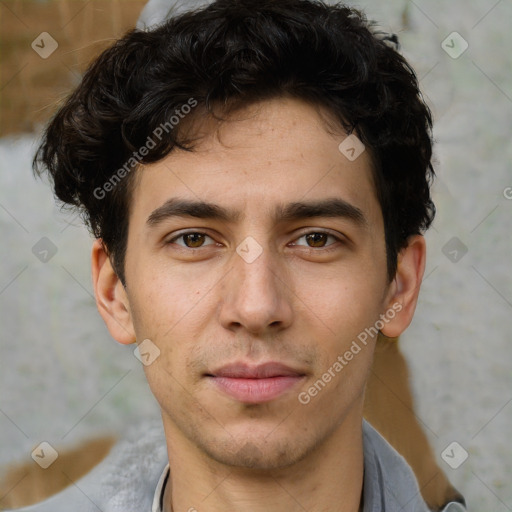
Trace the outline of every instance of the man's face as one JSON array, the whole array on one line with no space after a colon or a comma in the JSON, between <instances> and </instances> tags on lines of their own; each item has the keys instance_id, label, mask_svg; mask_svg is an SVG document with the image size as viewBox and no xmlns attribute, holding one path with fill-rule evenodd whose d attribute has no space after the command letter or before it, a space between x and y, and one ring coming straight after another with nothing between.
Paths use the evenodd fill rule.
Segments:
<instances>
[{"instance_id":1,"label":"man's face","mask_svg":"<svg viewBox=\"0 0 512 512\"><path fill-rule=\"evenodd\" d=\"M251 107L222 125L216 135L212 123L203 125L204 136L194 152L173 151L166 159L141 169L133 195L125 268L129 308L138 342L148 339L160 349L160 356L144 369L150 386L161 407L167 435L213 459L230 465L268 468L282 467L299 461L330 438L347 418L360 418L364 386L371 363L374 339L358 344L361 350L354 349L353 340L388 310L390 289L387 280L383 219L374 188L368 151L351 161L337 148L346 136L329 134L316 110L301 101L277 99ZM330 369L331 380L310 389ZM343 357L352 348L353 358Z\"/></svg>"}]
</instances>

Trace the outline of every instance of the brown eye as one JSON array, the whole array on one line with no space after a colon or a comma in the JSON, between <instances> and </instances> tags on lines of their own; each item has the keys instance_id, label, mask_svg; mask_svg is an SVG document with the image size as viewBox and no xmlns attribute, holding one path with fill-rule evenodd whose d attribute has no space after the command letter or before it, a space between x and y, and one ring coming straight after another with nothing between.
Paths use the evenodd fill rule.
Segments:
<instances>
[{"instance_id":1,"label":"brown eye","mask_svg":"<svg viewBox=\"0 0 512 512\"><path fill-rule=\"evenodd\" d=\"M297 239L296 239L292 245L313 248L323 248L328 249L332 245L333 245L337 242L341 242L340 238L328 232L318 231L312 231L308 233L305 233Z\"/></svg>"},{"instance_id":2,"label":"brown eye","mask_svg":"<svg viewBox=\"0 0 512 512\"><path fill-rule=\"evenodd\" d=\"M206 235L201 233L190 233L182 236L183 239L187 247L194 248L200 247L203 245L206 238Z\"/></svg>"},{"instance_id":3,"label":"brown eye","mask_svg":"<svg viewBox=\"0 0 512 512\"><path fill-rule=\"evenodd\" d=\"M212 245L214 241L211 237L204 233L200 232L189 232L187 233L183 233L171 239L168 243L178 245L185 248L192 248L190 249L200 248L204 246Z\"/></svg>"},{"instance_id":4,"label":"brown eye","mask_svg":"<svg viewBox=\"0 0 512 512\"><path fill-rule=\"evenodd\" d=\"M307 243L310 247L324 247L326 243L329 236L328 234L324 233L311 233L306 235L305 235Z\"/></svg>"}]
</instances>

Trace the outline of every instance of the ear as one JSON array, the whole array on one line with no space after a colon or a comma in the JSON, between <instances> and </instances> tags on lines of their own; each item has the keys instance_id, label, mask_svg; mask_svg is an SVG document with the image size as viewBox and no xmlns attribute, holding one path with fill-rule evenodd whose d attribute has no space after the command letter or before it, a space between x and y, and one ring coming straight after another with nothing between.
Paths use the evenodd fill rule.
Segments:
<instances>
[{"instance_id":1,"label":"ear","mask_svg":"<svg viewBox=\"0 0 512 512\"><path fill-rule=\"evenodd\" d=\"M135 343L136 339L127 295L123 285L114 270L109 257L100 238L93 243L92 254L92 274L95 296L97 307L112 337L120 343L125 344Z\"/></svg>"},{"instance_id":2,"label":"ear","mask_svg":"<svg viewBox=\"0 0 512 512\"><path fill-rule=\"evenodd\" d=\"M409 238L408 246L399 252L398 259L397 271L393 281L390 286L388 296L386 302L388 313L386 315L387 321L381 331L386 336L392 338L398 337L409 325L412 320L416 306L422 279L424 274L426 255L426 246L424 237L420 235L415 235ZM391 311L393 311L393 316L390 315Z\"/></svg>"}]
</instances>

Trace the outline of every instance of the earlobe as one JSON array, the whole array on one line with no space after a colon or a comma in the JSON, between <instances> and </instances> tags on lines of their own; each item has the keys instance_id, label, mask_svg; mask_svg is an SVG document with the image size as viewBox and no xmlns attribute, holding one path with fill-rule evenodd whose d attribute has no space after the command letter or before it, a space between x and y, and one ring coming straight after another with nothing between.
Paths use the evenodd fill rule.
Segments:
<instances>
[{"instance_id":1,"label":"earlobe","mask_svg":"<svg viewBox=\"0 0 512 512\"><path fill-rule=\"evenodd\" d=\"M101 240L97 239L93 244L92 253L92 274L95 297L98 310L104 321L110 333L115 340L123 344L130 344L136 341L128 299L123 285L113 268L108 255Z\"/></svg>"},{"instance_id":2,"label":"earlobe","mask_svg":"<svg viewBox=\"0 0 512 512\"><path fill-rule=\"evenodd\" d=\"M408 245L399 253L397 270L394 281L390 287L390 295L387 300L387 312L393 311L393 314L386 314L387 321L381 332L386 336L392 338L398 337L410 325L415 310L425 267L426 251L425 238L420 235L415 235L410 237Z\"/></svg>"}]
</instances>

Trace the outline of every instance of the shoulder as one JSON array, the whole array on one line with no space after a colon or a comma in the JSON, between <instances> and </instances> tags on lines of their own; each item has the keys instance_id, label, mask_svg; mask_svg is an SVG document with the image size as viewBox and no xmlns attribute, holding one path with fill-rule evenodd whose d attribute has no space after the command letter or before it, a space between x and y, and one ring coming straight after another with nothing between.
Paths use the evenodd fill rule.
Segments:
<instances>
[{"instance_id":1,"label":"shoulder","mask_svg":"<svg viewBox=\"0 0 512 512\"><path fill-rule=\"evenodd\" d=\"M364 512L374 512L385 510L390 512L405 510L413 512L430 512L421 495L414 473L404 458L365 420L363 420L364 473ZM442 512L466 512L465 507L459 503L451 503L446 505Z\"/></svg>"},{"instance_id":2,"label":"shoulder","mask_svg":"<svg viewBox=\"0 0 512 512\"><path fill-rule=\"evenodd\" d=\"M16 512L67 512L71 509L75 512L126 512L132 510L151 510L154 494L163 469L168 462L165 439L161 422L153 421L139 425L126 434L112 449L107 457L85 476L70 485L60 493L38 504L16 510Z\"/></svg>"}]
</instances>

